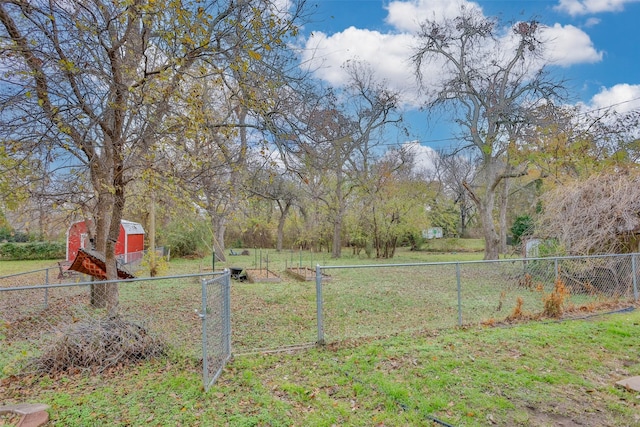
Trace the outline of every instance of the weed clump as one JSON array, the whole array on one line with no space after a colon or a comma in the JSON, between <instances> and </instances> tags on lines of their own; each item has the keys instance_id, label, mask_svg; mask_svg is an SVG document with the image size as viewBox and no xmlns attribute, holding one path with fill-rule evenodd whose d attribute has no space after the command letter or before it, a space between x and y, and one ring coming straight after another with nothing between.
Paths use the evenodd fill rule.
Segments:
<instances>
[{"instance_id":1,"label":"weed clump","mask_svg":"<svg viewBox=\"0 0 640 427\"><path fill-rule=\"evenodd\" d=\"M167 347L163 340L150 334L143 326L116 316L99 319L92 319L74 324L47 348L42 355L31 363L36 372L47 374L82 371L101 372L109 368L125 366L144 360L165 355Z\"/></svg>"},{"instance_id":2,"label":"weed clump","mask_svg":"<svg viewBox=\"0 0 640 427\"><path fill-rule=\"evenodd\" d=\"M558 318L562 316L564 309L565 301L570 297L570 293L562 279L558 278L555 282L553 291L549 294L543 297L544 306L543 315L550 317Z\"/></svg>"},{"instance_id":3,"label":"weed clump","mask_svg":"<svg viewBox=\"0 0 640 427\"><path fill-rule=\"evenodd\" d=\"M511 314L507 317L507 320L511 321L520 319L524 316L523 315L522 307L524 303L524 301L522 297L518 296L516 301L516 305L513 310Z\"/></svg>"}]
</instances>

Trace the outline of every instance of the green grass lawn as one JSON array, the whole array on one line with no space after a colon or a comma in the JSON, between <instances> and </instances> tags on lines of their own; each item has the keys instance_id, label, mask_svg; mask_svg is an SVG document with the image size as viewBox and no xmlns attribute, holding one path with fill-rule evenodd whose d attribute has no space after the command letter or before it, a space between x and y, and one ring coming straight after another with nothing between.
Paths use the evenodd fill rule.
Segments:
<instances>
[{"instance_id":1,"label":"green grass lawn","mask_svg":"<svg viewBox=\"0 0 640 427\"><path fill-rule=\"evenodd\" d=\"M614 383L622 378L640 374L640 310L573 321L523 324L506 328L471 328L395 336L384 339L347 342L293 353L257 354L237 357L229 364L216 384L205 394L202 389L199 362L177 355L100 375L75 375L51 378L9 377L0 380L0 392L4 402L40 402L48 404L53 425L77 426L98 425L123 426L129 425L330 426L390 426L429 425L433 417L455 426L550 426L561 425L610 426L631 426L640 424L640 399L637 393L614 387Z\"/></svg>"},{"instance_id":2,"label":"green grass lawn","mask_svg":"<svg viewBox=\"0 0 640 427\"><path fill-rule=\"evenodd\" d=\"M0 277L29 272L33 272L44 269L51 268L51 274L55 273L52 269L56 268L55 274L58 274L56 262L62 260L37 260L15 261L0 260ZM44 274L41 273L36 276L44 278ZM0 286L8 286L1 281L0 280Z\"/></svg>"},{"instance_id":3,"label":"green grass lawn","mask_svg":"<svg viewBox=\"0 0 640 427\"><path fill-rule=\"evenodd\" d=\"M426 240L421 249L425 251L442 252L484 252L484 239L472 239L450 238L444 238L442 239L434 239Z\"/></svg>"}]
</instances>

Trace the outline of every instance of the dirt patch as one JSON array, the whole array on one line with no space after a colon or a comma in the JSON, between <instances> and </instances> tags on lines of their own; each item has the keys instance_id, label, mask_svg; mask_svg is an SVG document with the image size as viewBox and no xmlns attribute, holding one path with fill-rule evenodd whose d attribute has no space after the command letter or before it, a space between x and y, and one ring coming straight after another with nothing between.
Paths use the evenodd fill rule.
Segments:
<instances>
[{"instance_id":1,"label":"dirt patch","mask_svg":"<svg viewBox=\"0 0 640 427\"><path fill-rule=\"evenodd\" d=\"M78 314L77 306L85 306L89 304L89 298L88 293L72 295L69 291L64 295L59 290L58 295L48 297L46 306L44 306L42 295L38 295L33 291L24 291L13 296L15 300L13 305L3 304L0 308L0 329L4 329L7 340L28 339L37 339L43 334L58 331L62 325L67 325L75 322Z\"/></svg>"},{"instance_id":2,"label":"dirt patch","mask_svg":"<svg viewBox=\"0 0 640 427\"><path fill-rule=\"evenodd\" d=\"M280 282L281 280L278 274L277 274L271 270L265 269L245 269L245 271L247 278L250 282Z\"/></svg>"},{"instance_id":3,"label":"dirt patch","mask_svg":"<svg viewBox=\"0 0 640 427\"><path fill-rule=\"evenodd\" d=\"M581 421L579 422L567 416L554 413L548 413L534 407L527 407L527 411L530 415L530 422L532 425L545 426L583 427L586 426L602 426L607 424L602 422L604 420L595 420L594 424L586 424ZM588 421L594 422L590 417Z\"/></svg>"},{"instance_id":4,"label":"dirt patch","mask_svg":"<svg viewBox=\"0 0 640 427\"><path fill-rule=\"evenodd\" d=\"M22 417L21 415L13 413L0 413L0 426L17 426Z\"/></svg>"},{"instance_id":5,"label":"dirt patch","mask_svg":"<svg viewBox=\"0 0 640 427\"><path fill-rule=\"evenodd\" d=\"M554 412L531 406L527 406L526 409L529 415L529 425L536 426L551 426L574 427L598 427L610 425L612 421L600 409L590 408L581 408L580 405L569 407L564 403L555 408L550 409ZM575 411L583 412L580 414L569 414Z\"/></svg>"}]
</instances>

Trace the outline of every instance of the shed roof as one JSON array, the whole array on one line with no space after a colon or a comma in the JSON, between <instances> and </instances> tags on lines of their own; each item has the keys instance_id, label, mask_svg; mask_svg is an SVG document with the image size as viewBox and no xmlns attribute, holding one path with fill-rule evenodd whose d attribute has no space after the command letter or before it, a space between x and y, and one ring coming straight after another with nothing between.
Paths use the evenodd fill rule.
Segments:
<instances>
[{"instance_id":1,"label":"shed roof","mask_svg":"<svg viewBox=\"0 0 640 427\"><path fill-rule=\"evenodd\" d=\"M123 219L122 221L121 219L121 224L127 234L145 234L145 232L141 224Z\"/></svg>"},{"instance_id":2,"label":"shed roof","mask_svg":"<svg viewBox=\"0 0 640 427\"><path fill-rule=\"evenodd\" d=\"M145 234L143 226L139 223L122 219L121 224L125 230L126 234ZM74 226L86 222L85 220L80 220L71 224L69 228L71 229Z\"/></svg>"}]
</instances>

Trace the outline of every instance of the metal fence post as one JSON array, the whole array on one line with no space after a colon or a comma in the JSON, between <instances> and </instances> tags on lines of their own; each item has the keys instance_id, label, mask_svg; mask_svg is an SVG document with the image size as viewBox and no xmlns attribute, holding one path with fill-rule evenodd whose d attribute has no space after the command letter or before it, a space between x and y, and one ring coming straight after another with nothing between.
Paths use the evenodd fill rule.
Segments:
<instances>
[{"instance_id":1,"label":"metal fence post","mask_svg":"<svg viewBox=\"0 0 640 427\"><path fill-rule=\"evenodd\" d=\"M202 340L203 362L203 383L206 390L209 383L208 378L208 356L207 333L206 317L207 305L207 280L203 279L201 280L202 292L202 307L200 313L198 314L201 319L202 323Z\"/></svg>"},{"instance_id":2,"label":"metal fence post","mask_svg":"<svg viewBox=\"0 0 640 427\"><path fill-rule=\"evenodd\" d=\"M636 254L632 254L631 256L632 264L632 278L633 286L634 298L636 302L639 300L639 295L637 281L637 275L636 258Z\"/></svg>"},{"instance_id":3,"label":"metal fence post","mask_svg":"<svg viewBox=\"0 0 640 427\"><path fill-rule=\"evenodd\" d=\"M461 326L462 324L462 311L461 290L460 268L460 266L459 262L456 262L456 276L457 286L458 308L458 325Z\"/></svg>"},{"instance_id":4,"label":"metal fence post","mask_svg":"<svg viewBox=\"0 0 640 427\"><path fill-rule=\"evenodd\" d=\"M45 288L44 301L44 308L47 309L48 307L48 297L49 287ZM49 268L45 269L45 285L49 285Z\"/></svg>"},{"instance_id":5,"label":"metal fence post","mask_svg":"<svg viewBox=\"0 0 640 427\"><path fill-rule=\"evenodd\" d=\"M322 283L321 270L320 265L316 265L316 294L317 316L317 345L324 345L325 343L324 335L323 314L322 287Z\"/></svg>"},{"instance_id":6,"label":"metal fence post","mask_svg":"<svg viewBox=\"0 0 640 427\"><path fill-rule=\"evenodd\" d=\"M225 357L229 357L231 353L231 295L230 291L231 285L231 277L229 269L225 269L224 272L225 276L224 283L224 321L225 343Z\"/></svg>"},{"instance_id":7,"label":"metal fence post","mask_svg":"<svg viewBox=\"0 0 640 427\"><path fill-rule=\"evenodd\" d=\"M554 262L555 278L555 282L557 282L559 274L558 263L558 257L554 258Z\"/></svg>"}]
</instances>

